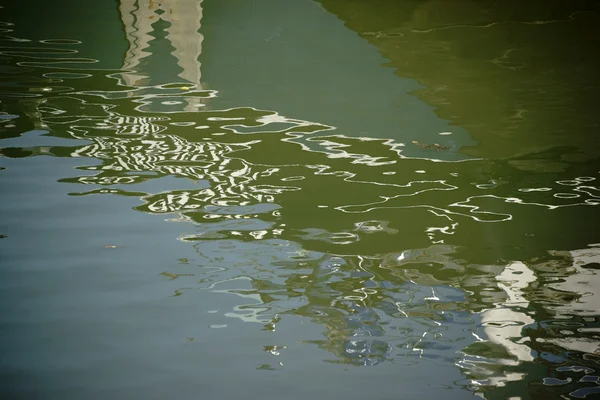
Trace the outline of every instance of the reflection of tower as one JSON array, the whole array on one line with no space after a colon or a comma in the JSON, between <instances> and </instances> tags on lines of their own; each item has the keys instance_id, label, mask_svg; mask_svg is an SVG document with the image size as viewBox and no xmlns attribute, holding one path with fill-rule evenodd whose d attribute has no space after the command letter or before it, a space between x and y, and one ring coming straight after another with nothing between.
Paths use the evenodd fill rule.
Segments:
<instances>
[{"instance_id":1,"label":"reflection of tower","mask_svg":"<svg viewBox=\"0 0 600 400\"><path fill-rule=\"evenodd\" d=\"M534 273L523 262L513 262L505 267L501 274L496 277L499 287L507 294L508 299L501 304L496 304L496 307L485 310L481 314L482 321L485 327L485 331L491 342L504 346L508 352L520 362L534 360L530 349L527 345L515 342L523 336L522 331L523 327L536 322L530 316L515 309L519 307L525 309L529 304L525 297L525 292L529 285L536 280Z\"/></svg>"},{"instance_id":2,"label":"reflection of tower","mask_svg":"<svg viewBox=\"0 0 600 400\"><path fill-rule=\"evenodd\" d=\"M203 37L199 30L202 17L202 0L180 1L156 1L140 2L133 0L120 0L120 12L129 45L123 68L129 71L122 74L122 84L129 86L145 86L175 82L185 80L197 89L201 89L201 77L199 57L201 53ZM197 98L189 98L188 103Z\"/></svg>"}]
</instances>

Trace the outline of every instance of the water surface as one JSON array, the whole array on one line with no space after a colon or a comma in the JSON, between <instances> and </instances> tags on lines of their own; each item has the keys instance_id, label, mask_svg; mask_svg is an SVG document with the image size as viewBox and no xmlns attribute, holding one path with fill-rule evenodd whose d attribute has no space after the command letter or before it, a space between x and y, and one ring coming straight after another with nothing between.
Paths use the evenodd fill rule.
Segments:
<instances>
[{"instance_id":1,"label":"water surface","mask_svg":"<svg viewBox=\"0 0 600 400\"><path fill-rule=\"evenodd\" d=\"M66 0L56 4L33 1L27 6L5 2L1 11L0 152L1 388L9 398L91 399L166 398L373 398L592 398L599 390L598 268L600 260L597 114L594 101L597 88L599 3L592 1L513 2L509 1L291 1L103 2L88 8Z\"/></svg>"}]
</instances>

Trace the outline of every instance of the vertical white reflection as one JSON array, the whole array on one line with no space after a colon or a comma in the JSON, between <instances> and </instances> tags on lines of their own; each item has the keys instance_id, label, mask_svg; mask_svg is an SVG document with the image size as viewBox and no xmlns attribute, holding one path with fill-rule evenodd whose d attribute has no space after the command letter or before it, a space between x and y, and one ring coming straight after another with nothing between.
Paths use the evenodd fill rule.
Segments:
<instances>
[{"instance_id":1,"label":"vertical white reflection","mask_svg":"<svg viewBox=\"0 0 600 400\"><path fill-rule=\"evenodd\" d=\"M124 62L123 69L130 71L122 74L123 84L129 86L147 86L151 79L150 72L144 70L145 66L143 60L154 55L149 51L151 41L156 39L152 34L154 29L152 25L160 19L170 24L167 28L165 38L174 49L171 53L175 58L182 71L174 75L188 82L198 90L202 89L201 84L201 67L199 59L202 49L203 36L200 31L202 16L202 0L192 1L178 0L167 2L128 0L120 0L120 12L129 46ZM199 97L186 98L188 105L194 106L201 101ZM190 111L194 108L186 107L186 111Z\"/></svg>"},{"instance_id":2,"label":"vertical white reflection","mask_svg":"<svg viewBox=\"0 0 600 400\"><path fill-rule=\"evenodd\" d=\"M571 267L567 271L568 275L564 277L559 281L551 283L548 286L562 293L572 293L577 295L573 301L563 303L553 308L558 318L570 319L574 316L593 321L597 318L600 307L600 275L597 269L589 267L600 263L600 244L591 244L588 248L569 251L554 251L550 254L564 257L571 260ZM600 354L600 342L595 337L586 337L585 332L597 332L598 328L592 327L578 327L578 335L549 338L543 339L544 342L550 342L567 350L578 351L593 354Z\"/></svg>"},{"instance_id":3,"label":"vertical white reflection","mask_svg":"<svg viewBox=\"0 0 600 400\"><path fill-rule=\"evenodd\" d=\"M513 356L520 362L525 361L534 361L529 346L515 342L522 338L522 328L535 322L533 318L524 313L518 311L516 307L525 309L529 304L524 296L524 292L530 284L536 280L534 273L523 263L518 261L507 265L500 275L496 277L499 287L506 292L508 297L504 304L499 305L495 308L481 312L482 321L485 326L485 331L491 342L502 345Z\"/></svg>"}]
</instances>

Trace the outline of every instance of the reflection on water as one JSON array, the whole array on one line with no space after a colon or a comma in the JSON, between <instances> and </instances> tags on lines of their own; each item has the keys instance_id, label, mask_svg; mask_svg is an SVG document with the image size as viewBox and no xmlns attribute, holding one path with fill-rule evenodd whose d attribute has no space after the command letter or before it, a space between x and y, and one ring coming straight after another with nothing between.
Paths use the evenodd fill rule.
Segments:
<instances>
[{"instance_id":1,"label":"reflection on water","mask_svg":"<svg viewBox=\"0 0 600 400\"><path fill-rule=\"evenodd\" d=\"M394 2L393 6L384 1L352 0L350 6L346 0L319 0L325 8L339 16L349 28L359 33L380 50L400 76L413 78L426 86L415 94L436 106L438 115L467 129L479 144L462 149L465 153L479 157L504 157L567 144L578 148L578 154L567 154L546 168L559 169L570 161L595 158L594 146L598 145L596 133L598 126L593 104L599 81L594 75L599 61L596 49L600 46L600 37L595 34L599 7L599 2L583 0L528 1L524 3L517 0L452 1L438 0L409 0Z\"/></svg>"},{"instance_id":2,"label":"reflection on water","mask_svg":"<svg viewBox=\"0 0 600 400\"><path fill-rule=\"evenodd\" d=\"M132 0L121 0L120 5L120 11L123 24L130 47L127 53L123 67L131 72L123 74L125 84L137 86L160 80L162 71L172 72L173 64L165 67L165 63L170 57L163 57L159 66L153 66L150 56L153 52L148 50L154 45L170 46L170 55L177 61L177 65L181 70L178 76L198 88L200 87L200 66L199 59L203 38L199 31L202 17L202 8L200 2L171 3L151 2L146 6ZM166 77L169 82L173 77ZM135 72L146 72L139 75ZM150 43L156 41L155 45Z\"/></svg>"},{"instance_id":3,"label":"reflection on water","mask_svg":"<svg viewBox=\"0 0 600 400\"><path fill-rule=\"evenodd\" d=\"M266 336L277 333L285 320L299 318L322 326L322 338L299 335L304 346L316 345L325 352L303 361L308 369L324 360L333 365L371 366L396 375L412 367L432 365L464 374L465 379L439 383L470 390L485 398L560 396L579 398L598 393L598 273L600 246L596 233L600 195L597 155L590 151L587 131L599 123L583 94L560 112L571 113L569 139L548 133L546 126L559 118L556 101L568 102L592 61L582 62L580 73L570 80L570 67L539 59L540 82L524 85L523 75L497 75L496 66L518 74L531 66L504 63L503 59L527 52L527 41L551 25L572 43L579 37L568 24L586 27L599 19L593 7L579 11L558 6L553 15L519 17L496 14L500 8L471 10L466 6L445 14L446 2L400 2L391 10L413 18L409 24L385 20L388 3L355 1L348 5L326 0L320 2L381 49L403 77L415 78L427 86L416 94L436 108L438 114L470 132L482 145L464 150L481 158L454 157L461 143L445 149L420 147L405 136L390 138L349 136L325 122L252 107L218 108L219 88L201 83L202 44L212 39L202 35L202 2L145 4L121 0L120 13L130 45L120 71L102 70L75 64L82 61L67 37L32 45L16 35L15 26L4 22L2 102L0 155L7 161L42 156L81 160L73 174L59 178L74 199L109 194L137 199L136 212L163 216L180 230L178 240L193 249L194 260L179 258L159 278L174 281L174 299L208 293L227 300L208 311L245 324L244 333L262 344L262 350L277 358L289 351L286 335L278 345ZM471 34L459 31L467 26L501 29L490 37L502 45L481 46ZM142 264L159 253L149 245L137 256ZM283 362L257 363L258 370L285 369ZM11 246L10 226L2 224L2 246ZM500 117L494 117L509 95L518 97ZM491 64L486 52L498 51L513 45ZM229 322L209 325L209 329L229 330ZM127 232L115 232L115 241L127 242ZM469 49L449 57L447 52L462 46ZM550 56L555 48L541 48L538 54ZM521 10L517 5L500 9L505 13ZM422 390L434 390L424 375ZM552 86L559 76L570 85ZM542 144L531 145L523 132ZM505 32L501 26L525 26ZM497 101L481 101L480 96L495 97ZM312 3L311 12L326 12ZM473 58L487 63L474 68ZM167 242L161 252L172 252Z\"/></svg>"}]
</instances>

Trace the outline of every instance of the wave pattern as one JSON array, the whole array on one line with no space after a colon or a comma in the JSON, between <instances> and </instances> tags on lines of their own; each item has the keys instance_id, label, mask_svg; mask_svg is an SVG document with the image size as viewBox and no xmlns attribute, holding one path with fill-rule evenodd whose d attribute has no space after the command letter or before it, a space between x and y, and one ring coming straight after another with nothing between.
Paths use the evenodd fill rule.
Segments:
<instances>
[{"instance_id":1,"label":"wave pattern","mask_svg":"<svg viewBox=\"0 0 600 400\"><path fill-rule=\"evenodd\" d=\"M330 126L288 118L272 111L243 108L211 111L209 101L219 93L187 87L186 83L100 90L116 79L114 74L84 70L89 75L67 76L62 68L49 77L32 79L34 91L3 87L12 102L3 103L1 156L13 158L43 155L94 159L75 176L60 180L73 184L73 195L115 194L139 197L139 212L164 215L185 227L178 239L195 247L197 259L168 269L163 275L182 283L174 295L191 295L198 290L236 295L239 303L223 315L262 325L266 332L275 332L282 318L305 316L325 327L322 340L308 340L334 355L332 362L363 366L428 362L460 369L466 378L457 384L484 395L501 386L519 394L525 384L564 387L564 393L576 396L596 391L598 352L598 320L595 289L599 256L598 245L556 233L573 227L573 221L583 219L596 226L589 209L600 204L597 166L592 162L565 163L574 149L551 149L506 160L471 160L445 163L434 149L430 159L404 157L403 149L414 144L385 139L347 137ZM80 140L75 146L20 146L21 120L55 138ZM18 66L49 66L37 48L2 52L19 58ZM284 347L270 347L264 350L277 357ZM69 78L73 88L56 85ZM582 288L582 275L591 286ZM80 83L93 78L101 83ZM575 377L589 386L576 385Z\"/></svg>"}]
</instances>

